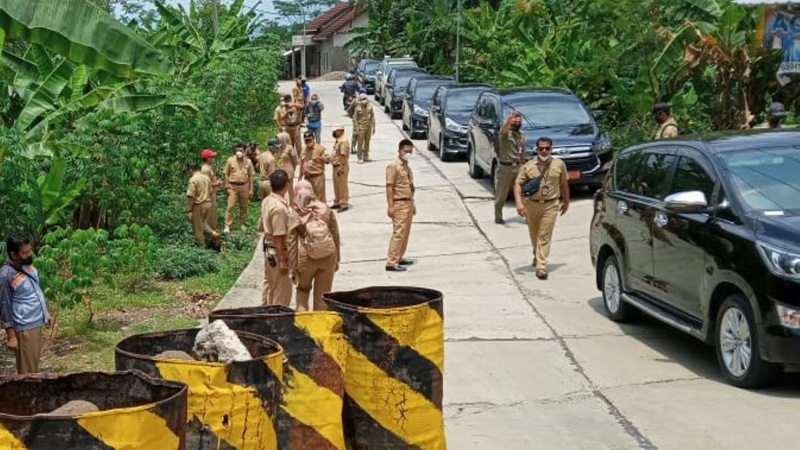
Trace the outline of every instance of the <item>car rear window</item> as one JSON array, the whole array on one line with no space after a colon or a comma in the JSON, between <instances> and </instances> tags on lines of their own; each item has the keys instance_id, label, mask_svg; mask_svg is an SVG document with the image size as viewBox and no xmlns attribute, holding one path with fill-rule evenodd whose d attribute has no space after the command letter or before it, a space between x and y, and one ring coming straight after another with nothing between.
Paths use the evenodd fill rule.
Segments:
<instances>
[{"instance_id":1,"label":"car rear window","mask_svg":"<svg viewBox=\"0 0 800 450\"><path fill-rule=\"evenodd\" d=\"M748 208L755 211L797 215L800 211L800 147L786 147L770 149L755 149L731 152L724 152L719 154L735 190Z\"/></svg>"}]
</instances>

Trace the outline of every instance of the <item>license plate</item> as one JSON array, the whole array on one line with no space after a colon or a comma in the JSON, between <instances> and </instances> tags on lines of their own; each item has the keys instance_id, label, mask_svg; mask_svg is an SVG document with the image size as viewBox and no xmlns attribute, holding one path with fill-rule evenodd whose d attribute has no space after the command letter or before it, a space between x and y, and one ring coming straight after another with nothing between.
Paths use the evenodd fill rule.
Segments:
<instances>
[{"instance_id":1,"label":"license plate","mask_svg":"<svg viewBox=\"0 0 800 450\"><path fill-rule=\"evenodd\" d=\"M570 180L573 180L580 179L581 175L581 172L579 171L568 171L568 176Z\"/></svg>"}]
</instances>

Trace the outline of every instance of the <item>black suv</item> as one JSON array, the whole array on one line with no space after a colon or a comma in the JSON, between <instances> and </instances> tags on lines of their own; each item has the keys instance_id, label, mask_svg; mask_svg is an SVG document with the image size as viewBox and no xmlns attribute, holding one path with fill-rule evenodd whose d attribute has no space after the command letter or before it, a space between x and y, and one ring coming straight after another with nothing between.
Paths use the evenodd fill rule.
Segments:
<instances>
[{"instance_id":1,"label":"black suv","mask_svg":"<svg viewBox=\"0 0 800 450\"><path fill-rule=\"evenodd\" d=\"M386 87L384 91L386 95L384 111L389 114L392 119L396 119L400 118L402 114L403 100L410 81L414 78L426 78L431 77L425 69L416 68L410 69L397 69L392 71L387 81Z\"/></svg>"},{"instance_id":2,"label":"black suv","mask_svg":"<svg viewBox=\"0 0 800 450\"><path fill-rule=\"evenodd\" d=\"M408 131L412 139L420 135L424 136L427 132L429 110L431 106L433 95L438 87L454 83L453 77L432 77L428 78L414 78L410 81L405 95L402 109L403 111L403 129Z\"/></svg>"},{"instance_id":3,"label":"black suv","mask_svg":"<svg viewBox=\"0 0 800 450\"><path fill-rule=\"evenodd\" d=\"M566 164L571 184L578 184L599 187L610 166L613 155L610 141L607 136L601 133L592 112L569 90L550 88L519 88L507 90L486 92L478 99L470 121L468 159L470 176L480 178L486 173L490 174L494 184L499 142L499 131L511 111L515 110L522 115L522 130L526 136L527 157L531 159L538 137L546 136L553 139L552 155L563 160Z\"/></svg>"},{"instance_id":4,"label":"black suv","mask_svg":"<svg viewBox=\"0 0 800 450\"><path fill-rule=\"evenodd\" d=\"M356 82L359 88L360 89L364 89L367 94L375 94L376 72L381 61L369 59L362 59L358 64L356 71Z\"/></svg>"},{"instance_id":5,"label":"black suv","mask_svg":"<svg viewBox=\"0 0 800 450\"><path fill-rule=\"evenodd\" d=\"M492 89L491 85L460 83L439 87L434 93L428 123L428 150L438 150L440 160L447 161L467 152L467 136L469 120L473 112L477 98L483 93Z\"/></svg>"},{"instance_id":6,"label":"black suv","mask_svg":"<svg viewBox=\"0 0 800 450\"><path fill-rule=\"evenodd\" d=\"M710 136L691 140L668 140L632 147L620 152L602 189L595 194L595 208L590 237L591 259L596 268L597 287L602 291L605 308L612 321L631 320L640 310L715 347L720 368L728 382L739 387L760 387L778 378L784 364L800 364L800 145L800 131L769 131Z\"/></svg>"}]
</instances>

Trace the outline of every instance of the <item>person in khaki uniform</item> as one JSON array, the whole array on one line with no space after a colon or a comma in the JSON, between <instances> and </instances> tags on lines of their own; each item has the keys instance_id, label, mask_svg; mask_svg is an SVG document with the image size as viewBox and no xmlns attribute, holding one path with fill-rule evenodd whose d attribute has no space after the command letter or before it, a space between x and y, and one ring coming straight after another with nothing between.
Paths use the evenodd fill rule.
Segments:
<instances>
[{"instance_id":1,"label":"person in khaki uniform","mask_svg":"<svg viewBox=\"0 0 800 450\"><path fill-rule=\"evenodd\" d=\"M655 140L673 138L679 137L679 128L677 123L671 115L670 106L668 103L656 103L653 108L653 116L655 120L659 125L659 128L654 137Z\"/></svg>"},{"instance_id":2,"label":"person in khaki uniform","mask_svg":"<svg viewBox=\"0 0 800 450\"><path fill-rule=\"evenodd\" d=\"M286 95L281 99L281 103L276 107L273 115L273 119L277 128L281 132L285 131L286 123L286 114L288 106L291 105L291 95Z\"/></svg>"},{"instance_id":3,"label":"person in khaki uniform","mask_svg":"<svg viewBox=\"0 0 800 450\"><path fill-rule=\"evenodd\" d=\"M333 154L330 161L333 168L333 180L334 198L332 208L337 209L341 212L349 210L349 188L348 184L349 170L350 140L345 136L344 126L336 126L333 132L333 136L336 141L334 145Z\"/></svg>"},{"instance_id":4,"label":"person in khaki uniform","mask_svg":"<svg viewBox=\"0 0 800 450\"><path fill-rule=\"evenodd\" d=\"M548 279L547 265L549 259L551 238L558 213L565 214L569 208L570 198L567 169L563 160L551 158L552 142L550 138L542 137L537 140L537 158L526 163L521 169L514 185L514 193L518 215L525 217L534 254L533 264L536 269L536 276L540 279ZM523 187L528 181L541 176L538 189L533 193L523 197Z\"/></svg>"},{"instance_id":5,"label":"person in khaki uniform","mask_svg":"<svg viewBox=\"0 0 800 450\"><path fill-rule=\"evenodd\" d=\"M225 219L225 233L230 233L230 228L233 224L233 219L234 209L237 203L239 204L239 216L241 229L244 231L246 228L247 209L249 198L253 195L254 185L254 168L250 160L244 156L245 144L237 144L235 148L235 155L230 157L227 161L224 170L224 184L226 188L228 200Z\"/></svg>"},{"instance_id":6,"label":"person in khaki uniform","mask_svg":"<svg viewBox=\"0 0 800 450\"><path fill-rule=\"evenodd\" d=\"M309 182L304 180L299 182L295 188L296 203L293 208L295 213L291 216L290 221L288 240L288 249L290 256L290 265L296 285L296 306L298 311L309 311L309 298L313 288L313 310L327 310L326 304L322 300L323 293L332 291L334 276L339 267L340 257L340 238L337 221L334 214L325 204L317 199ZM330 255L315 259L310 256L306 249L307 230L305 225L314 219L318 219L326 224L332 243L333 251Z\"/></svg>"},{"instance_id":7,"label":"person in khaki uniform","mask_svg":"<svg viewBox=\"0 0 800 450\"><path fill-rule=\"evenodd\" d=\"M218 209L217 200L218 190L222 182L217 175L214 166L214 159L217 154L218 153L210 149L204 149L201 153L203 164L200 172L210 178L212 184L211 207L208 217L208 224L214 231L218 231Z\"/></svg>"},{"instance_id":8,"label":"person in khaki uniform","mask_svg":"<svg viewBox=\"0 0 800 450\"><path fill-rule=\"evenodd\" d=\"M306 147L304 161L301 170L302 178L309 181L313 188L314 193L318 200L322 202L326 202L325 165L329 159L325 147L319 144L315 143L315 136L313 132L308 131L304 134Z\"/></svg>"},{"instance_id":9,"label":"person in khaki uniform","mask_svg":"<svg viewBox=\"0 0 800 450\"><path fill-rule=\"evenodd\" d=\"M257 160L258 164L258 170L260 179L259 188L259 197L262 202L271 192L271 187L269 178L276 168L276 161L275 154L281 144L277 139L271 139L268 143L268 151L260 153Z\"/></svg>"},{"instance_id":10,"label":"person in khaki uniform","mask_svg":"<svg viewBox=\"0 0 800 450\"><path fill-rule=\"evenodd\" d=\"M297 104L303 109L305 105L305 101L303 93L302 84L302 79L298 78L295 85L292 90L293 103Z\"/></svg>"},{"instance_id":11,"label":"person in khaki uniform","mask_svg":"<svg viewBox=\"0 0 800 450\"><path fill-rule=\"evenodd\" d=\"M276 135L280 144L279 156L277 164L277 168L286 172L289 178L288 187L289 204L293 204L294 200L294 190L293 192L294 179L297 167L300 163L298 154L295 148L291 144L291 139L288 133L283 132Z\"/></svg>"},{"instance_id":12,"label":"person in khaki uniform","mask_svg":"<svg viewBox=\"0 0 800 450\"><path fill-rule=\"evenodd\" d=\"M303 123L304 117L303 108L297 104L291 104L287 106L286 115L285 130L290 136L292 144L298 153L298 155L302 155L303 150L301 134L301 124Z\"/></svg>"},{"instance_id":13,"label":"person in khaki uniform","mask_svg":"<svg viewBox=\"0 0 800 450\"><path fill-rule=\"evenodd\" d=\"M366 162L370 161L369 157L370 141L376 130L374 110L368 99L366 94L363 93L359 95L358 103L353 113L353 122L356 139L357 153L358 163Z\"/></svg>"},{"instance_id":14,"label":"person in khaki uniform","mask_svg":"<svg viewBox=\"0 0 800 450\"><path fill-rule=\"evenodd\" d=\"M187 192L188 203L186 217L192 225L195 238L196 245L202 248L205 244L205 234L211 235L216 244L219 239L219 234L211 228L208 222L208 217L212 206L211 197L213 191L212 182L210 178L200 172L200 166L196 163L190 163L186 165L190 176Z\"/></svg>"},{"instance_id":15,"label":"person in khaki uniform","mask_svg":"<svg viewBox=\"0 0 800 450\"><path fill-rule=\"evenodd\" d=\"M265 274L263 283L262 300L263 305L289 305L292 297L292 285L289 269L289 254L287 248L287 238L289 222L291 213L286 198L286 192L289 179L288 174L279 168L270 175L271 193L262 201L261 214L262 228L264 229L263 246L265 257Z\"/></svg>"},{"instance_id":16,"label":"person in khaki uniform","mask_svg":"<svg viewBox=\"0 0 800 450\"><path fill-rule=\"evenodd\" d=\"M503 208L509 195L512 191L520 166L525 164L525 148L526 136L521 132L522 118L518 112L512 110L499 133L498 165L496 171L494 209L495 223L504 225Z\"/></svg>"},{"instance_id":17,"label":"person in khaki uniform","mask_svg":"<svg viewBox=\"0 0 800 450\"><path fill-rule=\"evenodd\" d=\"M411 223L416 211L414 200L415 187L414 186L413 175L407 160L413 151L413 144L408 138L399 142L398 159L389 164L386 170L386 193L388 206L387 215L392 219L393 231L389 246L386 267L386 271L394 271L399 272L406 271L406 266L413 265L415 261L404 258L410 233Z\"/></svg>"}]
</instances>

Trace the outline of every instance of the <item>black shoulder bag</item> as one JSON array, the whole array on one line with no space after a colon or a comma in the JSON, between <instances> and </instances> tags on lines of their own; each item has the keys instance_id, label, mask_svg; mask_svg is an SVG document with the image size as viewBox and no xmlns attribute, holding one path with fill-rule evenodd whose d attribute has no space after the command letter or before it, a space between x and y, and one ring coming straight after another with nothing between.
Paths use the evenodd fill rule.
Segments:
<instances>
[{"instance_id":1,"label":"black shoulder bag","mask_svg":"<svg viewBox=\"0 0 800 450\"><path fill-rule=\"evenodd\" d=\"M540 189L543 178L547 176L550 166L551 162L548 162L547 166L544 173L540 173L540 176L532 178L523 184L522 189L522 194L526 197L531 196L537 193Z\"/></svg>"}]
</instances>

